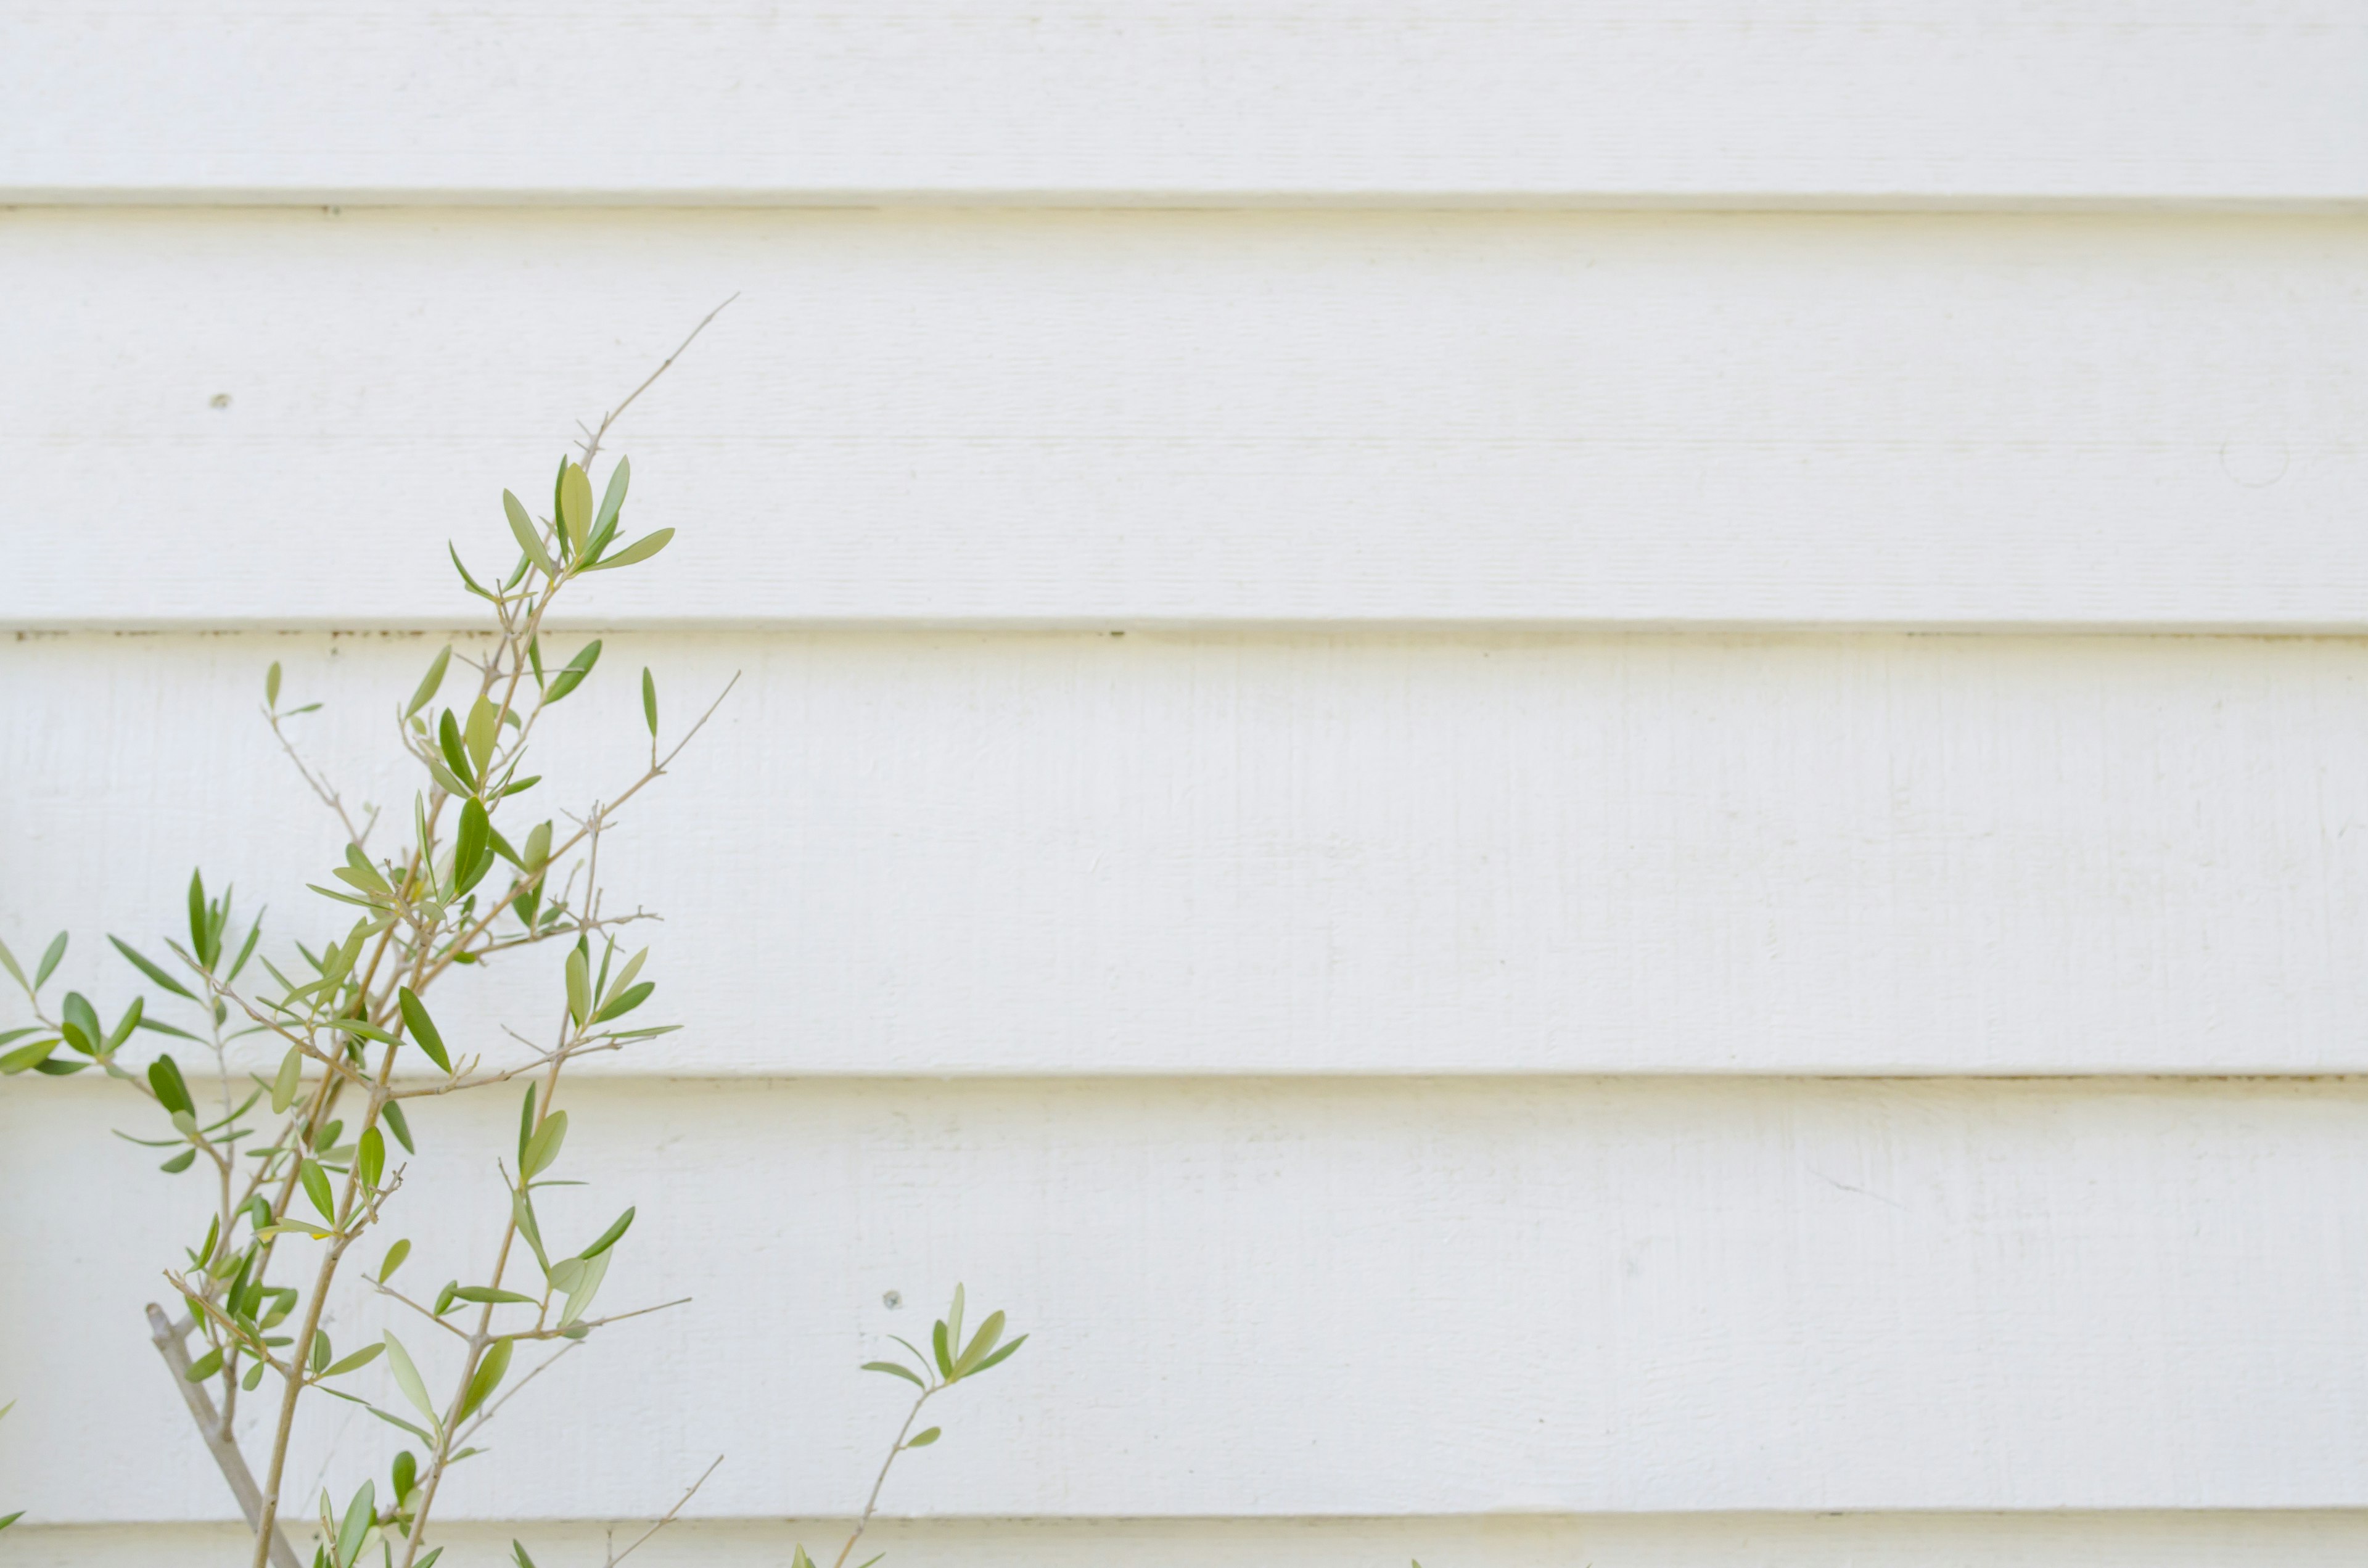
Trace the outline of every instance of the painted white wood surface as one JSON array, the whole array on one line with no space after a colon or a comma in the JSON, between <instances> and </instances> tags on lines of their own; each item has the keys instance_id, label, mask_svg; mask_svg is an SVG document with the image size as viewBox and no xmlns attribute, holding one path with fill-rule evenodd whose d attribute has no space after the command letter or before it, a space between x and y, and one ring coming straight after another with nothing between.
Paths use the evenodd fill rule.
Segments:
<instances>
[{"instance_id":1,"label":"painted white wood surface","mask_svg":"<svg viewBox=\"0 0 2368 1568\"><path fill-rule=\"evenodd\" d=\"M2368 221L1540 214L19 211L0 215L0 293L19 301L0 377L0 447L15 520L0 626L424 625L467 613L441 556L448 537L501 555L500 488L538 489L573 422L623 395L716 301L743 297L628 422L641 523L683 528L660 567L605 583L580 612L599 624L1480 622L2350 629L2368 628Z\"/></svg>"},{"instance_id":2,"label":"painted white wood surface","mask_svg":"<svg viewBox=\"0 0 2368 1568\"><path fill-rule=\"evenodd\" d=\"M1247 5L1141 0L834 6L805 3L690 13L649 0L552 7L518 3L291 11L249 4L87 7L16 3L0 22L0 199L788 201L1528 202L1752 204L2358 203L2368 199L2368 21L2342 0L2081 0L1987 6L1966 0L1815 0L1779 8L1731 0L1669 7L1527 0L1482 7L1322 0Z\"/></svg>"},{"instance_id":3,"label":"painted white wood surface","mask_svg":"<svg viewBox=\"0 0 2368 1568\"><path fill-rule=\"evenodd\" d=\"M903 1409L891 1380L857 1370L959 1278L1035 1337L996 1374L945 1402L946 1439L894 1479L895 1508L919 1515L1072 1517L1390 1516L1762 1510L2357 1507L2368 1505L2368 1245L2347 1219L2368 1202L2368 1086L2356 1085L1572 1080L605 1083L562 1090L574 1119L560 1173L599 1178L547 1199L545 1233L590 1235L630 1199L641 1211L603 1295L619 1307L689 1293L693 1307L628 1328L522 1400L494 1455L456 1472L447 1498L459 1517L522 1495L560 1518L655 1513L718 1450L734 1456L691 1506L699 1514L769 1519L850 1510ZM55 1520L221 1518L226 1500L154 1360L137 1312L180 1225L143 1206L206 1199L105 1133L121 1103L112 1085L0 1084L0 1184L22 1199L0 1210L0 1380L24 1399L0 1437L0 1471ZM507 1095L423 1106L413 1122L428 1149L480 1155L416 1166L393 1228L438 1220L404 1273L429 1287L489 1257L506 1208L492 1161L516 1136ZM339 1494L387 1460L399 1435L343 1405L320 1415ZM342 1312L330 1330L342 1345L376 1334L377 1316ZM444 1351L426 1328L405 1336L433 1377Z\"/></svg>"},{"instance_id":4,"label":"painted white wood surface","mask_svg":"<svg viewBox=\"0 0 2368 1568\"><path fill-rule=\"evenodd\" d=\"M900 1568L1201 1568L1213 1564L1287 1564L1293 1568L1394 1568L1417 1552L1429 1568L2353 1568L2368 1555L2368 1519L2354 1512L1852 1516L1620 1516L1366 1520L883 1521L867 1532ZM10 1542L12 1568L148 1568L167 1562L191 1568L244 1568L249 1559L233 1527L86 1527L49 1529L19 1525ZM846 1528L821 1521L678 1522L632 1560L638 1568L778 1568L787 1541L843 1540ZM598 1528L536 1522L456 1528L450 1557L463 1563L501 1562L520 1535L541 1562L598 1562L606 1541Z\"/></svg>"},{"instance_id":5,"label":"painted white wood surface","mask_svg":"<svg viewBox=\"0 0 2368 1568\"><path fill-rule=\"evenodd\" d=\"M2108 638L737 634L610 636L593 682L551 716L548 783L502 814L512 829L617 790L645 756L636 674L655 668L671 733L738 670L742 683L700 742L604 851L616 895L654 909L657 1006L693 1027L637 1058L642 1069L700 1074L1672 1072L2226 1073L2367 1071L2368 646L2343 641ZM160 951L193 863L274 907L275 946L347 926L346 910L302 892L340 854L336 826L274 749L256 712L264 665L279 660L313 756L352 795L407 811L416 781L390 763L389 715L439 642L417 637L77 635L0 641L0 937L26 953L63 925L80 943L64 973L120 1000L133 976L102 944L113 929ZM456 980L438 1002L451 1029L544 1017L556 979L546 964Z\"/></svg>"}]
</instances>

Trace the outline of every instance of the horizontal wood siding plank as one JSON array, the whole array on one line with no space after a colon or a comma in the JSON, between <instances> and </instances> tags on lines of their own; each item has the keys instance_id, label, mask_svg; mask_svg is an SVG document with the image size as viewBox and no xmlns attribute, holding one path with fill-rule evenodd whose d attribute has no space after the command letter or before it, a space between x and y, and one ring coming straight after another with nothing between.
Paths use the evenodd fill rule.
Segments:
<instances>
[{"instance_id":1,"label":"horizontal wood siding plank","mask_svg":"<svg viewBox=\"0 0 2368 1568\"><path fill-rule=\"evenodd\" d=\"M654 669L669 736L740 672L716 723L603 848L610 897L654 909L655 1011L692 1026L617 1066L680 1073L2305 1073L2368 1071L2368 645L2305 640L743 633L609 636L595 677L541 729L548 782L500 812L509 833L622 788L646 758L637 672ZM0 936L24 953L63 924L78 941L63 975L120 1006L136 978L103 945L109 929L160 949L194 863L271 908L269 955L346 927L351 913L302 892L338 861L336 826L275 750L256 712L265 664L282 663L287 702L325 701L294 731L347 795L408 814L417 778L394 763L389 718L439 642L413 637L84 635L0 642ZM557 958L453 978L438 994L450 1033L499 1054L495 1026L549 1017Z\"/></svg>"},{"instance_id":2,"label":"horizontal wood siding plank","mask_svg":"<svg viewBox=\"0 0 2368 1568\"><path fill-rule=\"evenodd\" d=\"M561 1518L655 1514L719 1451L733 1456L692 1506L700 1515L780 1519L848 1511L904 1407L892 1380L859 1371L962 1282L1033 1337L1013 1361L931 1410L948 1438L894 1479L894 1506L915 1515L1088 1517L2363 1506L2368 1319L2368 1085L1564 1080L1520 1081L587 1084L562 1090L572 1130L556 1176L596 1178L542 1198L544 1234L581 1244L631 1200L640 1210L602 1294L617 1309L689 1294L692 1306L626 1327L531 1390L442 1495L454 1517L506 1517L519 1497ZM0 1186L55 1196L0 1212L0 1381L23 1401L0 1436L6 1475L54 1520L223 1517L226 1498L150 1348L137 1308L208 1198L107 1132L143 1125L126 1089L78 1080L0 1083ZM421 1242L405 1270L425 1287L484 1272L508 1208L493 1162L517 1136L507 1093L421 1104L412 1121L425 1146L390 1217ZM389 1459L401 1435L326 1401L306 1451L334 1437L327 1483L341 1495ZM377 1335L381 1314L357 1307L329 1325L338 1347ZM431 1377L445 1376L448 1346L416 1322L404 1337ZM392 1398L374 1366L353 1385ZM107 1434L104 1466L75 1434Z\"/></svg>"},{"instance_id":3,"label":"horizontal wood siding plank","mask_svg":"<svg viewBox=\"0 0 2368 1568\"><path fill-rule=\"evenodd\" d=\"M1826 0L1777 13L1742 0L1659 9L1601 1L1457 6L1317 0L1246 6L1148 1L848 6L804 4L693 13L645 0L568 8L514 3L445 10L347 6L313 14L221 2L180 8L11 6L0 24L0 200L797 202L916 201L1691 203L1703 205L2330 204L2368 201L2368 28L2356 7L2325 0L2274 0L2237 9L2202 0L2090 0L2002 8L1957 0Z\"/></svg>"},{"instance_id":4,"label":"horizontal wood siding plank","mask_svg":"<svg viewBox=\"0 0 2368 1568\"><path fill-rule=\"evenodd\" d=\"M2358 309L2368 221L1660 215L129 212L0 212L0 292L27 302L0 369L0 445L16 526L0 594L2 626L436 625L470 613L443 557L447 539L488 568L510 556L498 492L537 493L573 423L620 399L708 308L741 291L706 341L631 414L615 448L636 460L634 522L683 529L657 568L608 579L574 609L579 623L1130 625L1324 621L2358 630L2368 627L2368 314Z\"/></svg>"},{"instance_id":5,"label":"horizontal wood siding plank","mask_svg":"<svg viewBox=\"0 0 2368 1568\"><path fill-rule=\"evenodd\" d=\"M1200 1568L1213 1562L1273 1564L1281 1568L1392 1568L1416 1552L1427 1562L1517 1568L2354 1568L2368 1553L2368 1518L2346 1511L1999 1515L1502 1517L1370 1520L879 1520L864 1537L903 1568ZM149 1568L166 1561L188 1568L245 1568L252 1542L234 1526L109 1526L47 1528L20 1524L10 1540L12 1568ZM678 1521L635 1555L637 1568L778 1568L788 1542L844 1540L843 1521ZM498 1562L520 1536L541 1561L599 1562L609 1542L601 1528L530 1521L460 1526L440 1534L460 1562Z\"/></svg>"}]
</instances>

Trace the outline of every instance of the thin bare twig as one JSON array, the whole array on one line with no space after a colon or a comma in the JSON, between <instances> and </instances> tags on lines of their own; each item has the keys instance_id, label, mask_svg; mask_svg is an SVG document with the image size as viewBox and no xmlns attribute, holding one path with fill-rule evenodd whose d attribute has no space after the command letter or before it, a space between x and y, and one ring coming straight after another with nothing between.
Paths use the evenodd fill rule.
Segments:
<instances>
[{"instance_id":1,"label":"thin bare twig","mask_svg":"<svg viewBox=\"0 0 2368 1568\"><path fill-rule=\"evenodd\" d=\"M582 448L581 466L588 472L601 441L613 424L637 398L666 372L712 320L739 297L737 290L705 316L677 348L639 386L613 409L604 415L598 428L593 430Z\"/></svg>"},{"instance_id":2,"label":"thin bare twig","mask_svg":"<svg viewBox=\"0 0 2368 1568\"><path fill-rule=\"evenodd\" d=\"M605 1568L613 1568L671 1523L723 1460L723 1456L719 1455L668 1511L621 1552L611 1551L607 1553Z\"/></svg>"}]
</instances>

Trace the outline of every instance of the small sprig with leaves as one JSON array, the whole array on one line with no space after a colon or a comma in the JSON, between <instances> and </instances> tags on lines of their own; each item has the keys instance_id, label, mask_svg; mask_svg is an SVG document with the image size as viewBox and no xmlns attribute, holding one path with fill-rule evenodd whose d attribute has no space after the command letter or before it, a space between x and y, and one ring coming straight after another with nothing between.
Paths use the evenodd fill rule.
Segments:
<instances>
[{"instance_id":1,"label":"small sprig with leaves","mask_svg":"<svg viewBox=\"0 0 2368 1568\"><path fill-rule=\"evenodd\" d=\"M44 1000L69 941L62 932L28 970L0 945L0 965L23 991L36 1023L0 1034L0 1073L68 1075L97 1068L153 1104L169 1131L131 1142L172 1151L160 1168L175 1176L199 1167L212 1179L202 1234L165 1273L185 1315L150 1307L152 1335L256 1534L254 1567L299 1568L282 1528L295 1414L312 1392L355 1403L418 1442L394 1458L384 1494L367 1482L341 1506L323 1496L315 1568L354 1568L366 1558L427 1568L442 1550L427 1544L438 1485L511 1397L597 1330L660 1306L596 1317L590 1312L635 1216L630 1206L596 1234L564 1244L548 1231L536 1199L563 1159L570 1120L556 1102L568 1064L670 1031L635 1017L655 990L620 933L649 915L610 912L598 879L599 846L625 806L665 774L715 708L665 746L655 677L640 676L647 760L613 795L532 822L529 752L545 717L594 675L599 641L547 664L541 641L550 609L585 576L646 563L672 540L670 528L627 539L622 524L632 470L620 459L596 503L590 472L606 420L575 459L560 462L547 517L506 491L502 511L516 560L504 573L475 574L450 550L462 587L490 607L495 628L484 644L443 647L393 717L398 744L423 778L408 807L408 842L389 853L371 848L378 812L356 812L294 744L288 724L318 704L283 708L279 664L264 678L266 721L307 784L341 825L341 860L312 892L343 908L349 924L278 962L260 947L261 917L238 933L231 892L211 896L200 874L188 884L186 938L166 941L176 970L117 937L114 949L186 1018L169 1022L135 995L111 1028L80 992ZM347 1255L393 1214L417 1142L405 1106L525 1080L514 1167L501 1163L507 1221L490 1269L416 1300L393 1283L413 1245L395 1239L372 1273L353 1279ZM558 949L559 1023L548 1039L517 1033L507 1061L449 1043L427 1000L439 979L546 946ZM413 1315L443 1353L416 1356L394 1332L340 1354L323 1324L339 1287L359 1286ZM278 1407L259 1486L233 1433L238 1400L273 1379ZM193 1043L211 1054L220 1103L206 1104L169 1049L137 1062L130 1042L142 1030ZM241 1096L230 1047L255 1036L281 1049L277 1068ZM381 1358L402 1405L392 1409L344 1381ZM278 1283L273 1271L288 1251L307 1252L310 1285ZM460 668L471 675L450 706L435 705Z\"/></svg>"},{"instance_id":2,"label":"small sprig with leaves","mask_svg":"<svg viewBox=\"0 0 2368 1568\"><path fill-rule=\"evenodd\" d=\"M835 1560L832 1568L843 1568L875 1514L888 1474L900 1454L936 1444L943 1429L933 1425L916 1434L912 1429L928 1401L957 1384L994 1368L1016 1354L1029 1335L1005 1340L1006 1316L1000 1309L989 1314L966 1343L963 1338L965 1290L958 1284L948 1315L934 1322L928 1354L899 1336L891 1336L913 1358L910 1366L900 1358L864 1363L864 1370L893 1376L913 1384L919 1391L884 1459L856 1526ZM802 1543L795 1548L791 1568L816 1568ZM868 1558L859 1568L871 1568L885 1553Z\"/></svg>"}]
</instances>

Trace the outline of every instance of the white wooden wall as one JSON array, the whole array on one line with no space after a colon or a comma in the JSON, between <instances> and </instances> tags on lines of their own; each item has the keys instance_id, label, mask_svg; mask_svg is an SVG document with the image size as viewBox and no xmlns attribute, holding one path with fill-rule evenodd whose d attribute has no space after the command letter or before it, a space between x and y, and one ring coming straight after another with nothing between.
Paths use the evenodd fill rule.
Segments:
<instances>
[{"instance_id":1,"label":"white wooden wall","mask_svg":"<svg viewBox=\"0 0 2368 1568\"><path fill-rule=\"evenodd\" d=\"M742 297L624 425L640 519L680 528L674 551L573 613L682 712L740 670L741 687L667 790L673 825L613 844L615 884L669 914L654 960L684 1034L585 1074L576 1136L641 1207L632 1272L697 1301L553 1387L447 1497L467 1558L530 1530L545 1563L597 1560L601 1522L657 1510L718 1450L730 1457L654 1562L771 1564L858 1504L894 1398L854 1368L961 1278L1037 1335L891 1483L892 1564L1764 1568L2298 1568L2368 1560L2368 10L2314 0L1598 5L820 5L103 9L6 1L0 24L0 938L77 933L69 975L122 990L99 938L164 929L195 859L294 924L336 842L253 716L264 665L324 702L313 744L356 794L394 798L376 725L467 611L440 549L505 554L497 508L721 298ZM0 1082L0 1510L31 1510L5 1544L33 1564L243 1562L226 1497L149 1352L137 1312L180 1230L97 1085ZM628 769L632 701L613 676L560 712L559 774L592 792ZM490 1168L404 1193L465 1217L438 1279L491 1242ZM456 1104L419 1117L426 1136L491 1152L507 1111ZM372 1424L323 1420L334 1481L380 1464ZM541 992L496 974L449 1006L485 1028Z\"/></svg>"}]
</instances>

